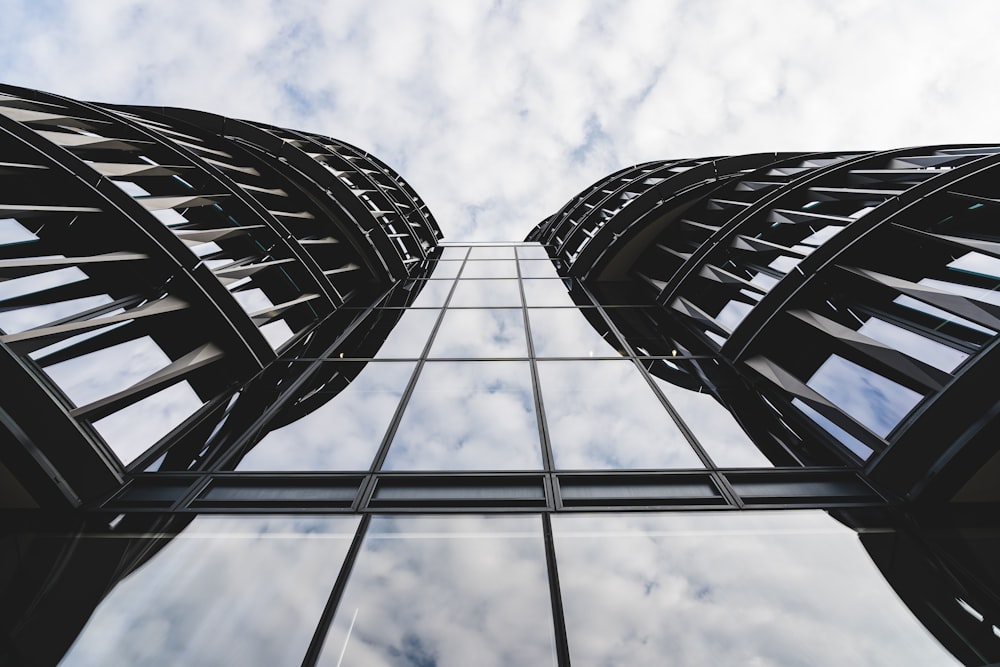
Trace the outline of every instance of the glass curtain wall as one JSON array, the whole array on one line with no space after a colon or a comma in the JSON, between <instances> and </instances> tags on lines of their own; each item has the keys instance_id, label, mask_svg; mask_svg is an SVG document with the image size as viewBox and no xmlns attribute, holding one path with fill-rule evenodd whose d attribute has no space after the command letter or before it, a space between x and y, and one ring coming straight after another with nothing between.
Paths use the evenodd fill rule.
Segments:
<instances>
[{"instance_id":1,"label":"glass curtain wall","mask_svg":"<svg viewBox=\"0 0 1000 667\"><path fill-rule=\"evenodd\" d=\"M223 457L190 471L137 472L125 490L94 509L94 520L79 528L18 526L2 542L7 561L4 658L12 664L113 665L487 665L912 665L983 664L938 643L919 604L889 583L880 552L858 536L868 531L896 540L897 526L882 513L886 501L846 470L797 471L773 465L714 397L663 379L700 361L683 355L651 356L621 337L613 322L633 305L596 302L583 286L559 278L541 245L443 245L430 278L396 286L419 294L408 308L378 305L359 316L398 322L376 347L362 358L330 348L321 354L287 353L279 362L307 368L324 381L287 391ZM988 635L976 644L983 661L1000 633L977 601L954 586L935 598L939 616L964 618ZM83 611L66 607L95 562L112 562ZM65 620L45 651L39 649L54 618ZM224 415L212 434L228 429ZM31 576L48 584L31 588Z\"/></svg>"}]
</instances>

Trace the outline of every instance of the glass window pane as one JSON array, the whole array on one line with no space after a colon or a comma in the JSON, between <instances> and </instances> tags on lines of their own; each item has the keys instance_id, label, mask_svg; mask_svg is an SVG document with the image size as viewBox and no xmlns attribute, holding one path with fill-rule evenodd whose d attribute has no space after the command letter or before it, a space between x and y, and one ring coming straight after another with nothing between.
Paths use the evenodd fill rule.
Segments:
<instances>
[{"instance_id":1,"label":"glass window pane","mask_svg":"<svg viewBox=\"0 0 1000 667\"><path fill-rule=\"evenodd\" d=\"M374 356L379 359L408 358L416 358L421 355L440 313L439 309L412 309L402 311L402 315L394 325ZM400 313L401 311L386 310L381 312L387 317L392 316L393 312Z\"/></svg>"},{"instance_id":2,"label":"glass window pane","mask_svg":"<svg viewBox=\"0 0 1000 667\"><path fill-rule=\"evenodd\" d=\"M326 362L321 372L330 374L330 387L340 387L349 382L343 389L317 393L309 399L321 401L320 405L299 419L266 434L246 455L235 469L242 471L283 470L290 471L368 470L413 372L415 362L375 362L366 364L359 362Z\"/></svg>"},{"instance_id":3,"label":"glass window pane","mask_svg":"<svg viewBox=\"0 0 1000 667\"><path fill-rule=\"evenodd\" d=\"M522 278L557 278L559 277L554 265L549 260L520 260L520 270Z\"/></svg>"},{"instance_id":4,"label":"glass window pane","mask_svg":"<svg viewBox=\"0 0 1000 667\"><path fill-rule=\"evenodd\" d=\"M542 467L536 416L528 363L513 361L480 362L429 362L424 365L383 467L387 470L533 470Z\"/></svg>"},{"instance_id":5,"label":"glass window pane","mask_svg":"<svg viewBox=\"0 0 1000 667\"><path fill-rule=\"evenodd\" d=\"M158 551L151 559L120 581L100 604L62 662L64 666L102 665L195 666L242 665L266 667L300 664L358 524L359 517L200 516Z\"/></svg>"},{"instance_id":6,"label":"glass window pane","mask_svg":"<svg viewBox=\"0 0 1000 667\"><path fill-rule=\"evenodd\" d=\"M125 466L130 464L150 447L200 408L203 403L189 383L185 381L170 386L125 407L99 420L91 423Z\"/></svg>"},{"instance_id":7,"label":"glass window pane","mask_svg":"<svg viewBox=\"0 0 1000 667\"><path fill-rule=\"evenodd\" d=\"M528 308L528 314L535 354L540 357L572 357L619 356L625 353L622 346L613 336L597 309L536 309ZM591 323L589 319L594 319L605 332L603 338Z\"/></svg>"},{"instance_id":8,"label":"glass window pane","mask_svg":"<svg viewBox=\"0 0 1000 667\"><path fill-rule=\"evenodd\" d=\"M920 394L874 372L836 355L831 355L818 369L807 384L846 413L878 435L884 437L901 421L922 398Z\"/></svg>"},{"instance_id":9,"label":"glass window pane","mask_svg":"<svg viewBox=\"0 0 1000 667\"><path fill-rule=\"evenodd\" d=\"M468 252L468 247L459 246L457 247L443 247L441 250L441 259L448 260L458 260L465 259Z\"/></svg>"},{"instance_id":10,"label":"glass window pane","mask_svg":"<svg viewBox=\"0 0 1000 667\"><path fill-rule=\"evenodd\" d=\"M454 283L452 280L428 280L424 281L419 281L418 285L420 292L412 304L412 307L438 307L443 306Z\"/></svg>"},{"instance_id":11,"label":"glass window pane","mask_svg":"<svg viewBox=\"0 0 1000 667\"><path fill-rule=\"evenodd\" d=\"M521 298L517 280L505 280L485 279L483 280L460 280L449 305L461 307L521 307Z\"/></svg>"},{"instance_id":12,"label":"glass window pane","mask_svg":"<svg viewBox=\"0 0 1000 667\"><path fill-rule=\"evenodd\" d=\"M470 357L477 358L526 357L528 353L522 311L518 309L448 309L437 333L429 357Z\"/></svg>"},{"instance_id":13,"label":"glass window pane","mask_svg":"<svg viewBox=\"0 0 1000 667\"><path fill-rule=\"evenodd\" d=\"M554 515L552 521L571 660L575 667L604 665L655 666L666 664L698 666L707 665L958 665L918 622L879 573L853 531L822 512L785 512L775 513L714 513Z\"/></svg>"},{"instance_id":14,"label":"glass window pane","mask_svg":"<svg viewBox=\"0 0 1000 667\"><path fill-rule=\"evenodd\" d=\"M654 367L658 364L672 365L672 362L662 360L651 363L651 374L658 387L675 409L717 466L724 467L771 467L771 463L760 451L738 423L732 414L711 395L678 386L656 376Z\"/></svg>"},{"instance_id":15,"label":"glass window pane","mask_svg":"<svg viewBox=\"0 0 1000 667\"><path fill-rule=\"evenodd\" d=\"M402 516L374 516L320 655L318 665L334 667L406 665L443 667L537 665L555 665L554 634L541 526L538 516Z\"/></svg>"},{"instance_id":16,"label":"glass window pane","mask_svg":"<svg viewBox=\"0 0 1000 667\"><path fill-rule=\"evenodd\" d=\"M432 279L442 279L453 278L457 276L462 265L462 263L457 261L438 261L435 264L430 277Z\"/></svg>"},{"instance_id":17,"label":"glass window pane","mask_svg":"<svg viewBox=\"0 0 1000 667\"><path fill-rule=\"evenodd\" d=\"M548 259L548 255L543 247L539 245L532 245L528 246L517 246L517 254L520 259Z\"/></svg>"},{"instance_id":18,"label":"glass window pane","mask_svg":"<svg viewBox=\"0 0 1000 667\"><path fill-rule=\"evenodd\" d=\"M466 261L465 267L462 272L462 278L518 278L517 264L513 261L497 260L475 261Z\"/></svg>"},{"instance_id":19,"label":"glass window pane","mask_svg":"<svg viewBox=\"0 0 1000 667\"><path fill-rule=\"evenodd\" d=\"M857 331L862 334L885 344L910 356L947 372L951 372L970 355L939 342L925 337L919 334L874 317L870 317Z\"/></svg>"},{"instance_id":20,"label":"glass window pane","mask_svg":"<svg viewBox=\"0 0 1000 667\"><path fill-rule=\"evenodd\" d=\"M562 280L542 279L524 279L523 283L526 303L528 307L551 306L576 306Z\"/></svg>"},{"instance_id":21,"label":"glass window pane","mask_svg":"<svg viewBox=\"0 0 1000 667\"><path fill-rule=\"evenodd\" d=\"M515 256L513 246L484 246L482 247L472 247L470 252L469 259L513 259Z\"/></svg>"},{"instance_id":22,"label":"glass window pane","mask_svg":"<svg viewBox=\"0 0 1000 667\"><path fill-rule=\"evenodd\" d=\"M584 361L540 361L538 367L546 419L556 465L560 469L600 469L701 468L700 460L664 407L656 397L633 363L625 360L588 360Z\"/></svg>"},{"instance_id":23,"label":"glass window pane","mask_svg":"<svg viewBox=\"0 0 1000 667\"><path fill-rule=\"evenodd\" d=\"M873 449L859 440L799 399L795 398L790 402L822 428L834 437L835 441L847 448L863 460L867 460L874 453Z\"/></svg>"},{"instance_id":24,"label":"glass window pane","mask_svg":"<svg viewBox=\"0 0 1000 667\"><path fill-rule=\"evenodd\" d=\"M956 259L948 264L948 268L961 272L966 272L990 278L1000 278L1000 259L977 252L969 252Z\"/></svg>"}]
</instances>

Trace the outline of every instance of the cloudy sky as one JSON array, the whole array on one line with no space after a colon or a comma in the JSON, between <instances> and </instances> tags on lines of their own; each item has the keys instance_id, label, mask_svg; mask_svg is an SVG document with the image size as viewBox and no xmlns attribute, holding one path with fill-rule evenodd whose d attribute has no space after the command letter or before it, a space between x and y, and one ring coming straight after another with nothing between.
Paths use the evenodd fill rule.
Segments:
<instances>
[{"instance_id":1,"label":"cloudy sky","mask_svg":"<svg viewBox=\"0 0 1000 667\"><path fill-rule=\"evenodd\" d=\"M589 183L622 166L652 159L777 150L874 149L929 143L997 140L998 87L1000 3L982 2L755 0L514 2L482 0L316 2L286 0L177 2L0 0L0 81L94 101L185 106L327 134L371 150L403 174L431 206L449 240L517 240Z\"/></svg>"}]
</instances>

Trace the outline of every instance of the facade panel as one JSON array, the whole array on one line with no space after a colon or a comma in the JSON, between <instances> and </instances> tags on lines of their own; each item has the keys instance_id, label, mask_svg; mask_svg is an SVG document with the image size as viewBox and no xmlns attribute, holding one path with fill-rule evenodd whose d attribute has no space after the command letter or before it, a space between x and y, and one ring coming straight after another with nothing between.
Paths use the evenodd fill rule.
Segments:
<instances>
[{"instance_id":1,"label":"facade panel","mask_svg":"<svg viewBox=\"0 0 1000 667\"><path fill-rule=\"evenodd\" d=\"M361 149L327 137L185 110L97 105L7 86L1 90L0 356L7 388L0 410L0 481L5 520L0 537L0 665L241 664L293 665L404 664L988 664L1000 661L995 374L1000 253L994 227L996 147L929 147L874 153L768 154L654 162L623 169L582 192L520 243L446 244L425 205L399 175Z\"/></svg>"}]
</instances>

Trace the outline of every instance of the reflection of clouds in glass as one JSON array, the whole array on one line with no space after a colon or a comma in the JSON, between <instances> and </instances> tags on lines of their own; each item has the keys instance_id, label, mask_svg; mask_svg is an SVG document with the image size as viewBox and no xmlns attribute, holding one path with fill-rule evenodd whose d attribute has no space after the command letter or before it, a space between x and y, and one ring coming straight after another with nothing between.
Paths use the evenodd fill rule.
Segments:
<instances>
[{"instance_id":1,"label":"reflection of clouds in glass","mask_svg":"<svg viewBox=\"0 0 1000 667\"><path fill-rule=\"evenodd\" d=\"M1000 278L1000 259L977 252L969 252L949 263L948 268L962 272L967 272L977 274L991 278Z\"/></svg>"},{"instance_id":2,"label":"reflection of clouds in glass","mask_svg":"<svg viewBox=\"0 0 1000 667\"><path fill-rule=\"evenodd\" d=\"M426 344L431 331L440 313L439 309L409 309L403 313L375 354L375 358L385 359L398 358L416 358L420 356Z\"/></svg>"},{"instance_id":3,"label":"reflection of clouds in glass","mask_svg":"<svg viewBox=\"0 0 1000 667\"><path fill-rule=\"evenodd\" d=\"M854 533L821 512L748 513L716 514L556 515L552 519L571 657L574 666L599 665L658 666L666 663L699 667L706 665L926 665L957 664L903 605L870 560Z\"/></svg>"},{"instance_id":4,"label":"reflection of clouds in glass","mask_svg":"<svg viewBox=\"0 0 1000 667\"><path fill-rule=\"evenodd\" d=\"M733 331L742 321L752 309L752 305L736 300L730 300L714 319L728 330Z\"/></svg>"},{"instance_id":5,"label":"reflection of clouds in glass","mask_svg":"<svg viewBox=\"0 0 1000 667\"><path fill-rule=\"evenodd\" d=\"M542 246L537 244L517 246L516 251L519 259L532 259L547 260L549 259L548 255Z\"/></svg>"},{"instance_id":6,"label":"reflection of clouds in glass","mask_svg":"<svg viewBox=\"0 0 1000 667\"><path fill-rule=\"evenodd\" d=\"M527 346L522 311L517 309L462 309L458 310L448 310L436 335L434 343L430 351L431 357L527 357Z\"/></svg>"},{"instance_id":7,"label":"reflection of clouds in glass","mask_svg":"<svg viewBox=\"0 0 1000 667\"><path fill-rule=\"evenodd\" d=\"M87 274L75 267L67 267L0 281L0 299L12 298L76 282L82 282L88 279Z\"/></svg>"},{"instance_id":8,"label":"reflection of clouds in glass","mask_svg":"<svg viewBox=\"0 0 1000 667\"><path fill-rule=\"evenodd\" d=\"M835 424L826 417L796 397L791 403L834 437L838 443L842 444L863 460L867 460L873 453L872 448L866 445Z\"/></svg>"},{"instance_id":9,"label":"reflection of clouds in glass","mask_svg":"<svg viewBox=\"0 0 1000 667\"><path fill-rule=\"evenodd\" d=\"M435 470L538 469L542 464L528 362L496 361L492 362L426 362L404 413L383 468L389 470Z\"/></svg>"},{"instance_id":10,"label":"reflection of clouds in glass","mask_svg":"<svg viewBox=\"0 0 1000 667\"><path fill-rule=\"evenodd\" d=\"M171 361L151 338L145 337L105 348L47 367L45 371L66 395L78 406L83 406L125 390L167 366ZM95 422L94 426L122 462L128 464L201 406L202 402L187 382L181 382L162 389Z\"/></svg>"},{"instance_id":11,"label":"reflection of clouds in glass","mask_svg":"<svg viewBox=\"0 0 1000 667\"><path fill-rule=\"evenodd\" d=\"M576 304L570 296L566 286L562 280L542 279L525 279L523 283L526 305L530 307L557 306L575 306Z\"/></svg>"},{"instance_id":12,"label":"reflection of clouds in glass","mask_svg":"<svg viewBox=\"0 0 1000 667\"><path fill-rule=\"evenodd\" d=\"M516 263L512 260L492 260L478 261L468 260L462 272L462 278L517 278L518 275Z\"/></svg>"},{"instance_id":13,"label":"reflection of clouds in glass","mask_svg":"<svg viewBox=\"0 0 1000 667\"><path fill-rule=\"evenodd\" d=\"M453 278L457 276L463 262L455 261L439 261L435 263L430 276L431 279L438 279Z\"/></svg>"},{"instance_id":14,"label":"reflection of clouds in glass","mask_svg":"<svg viewBox=\"0 0 1000 667\"><path fill-rule=\"evenodd\" d=\"M468 252L468 247L442 247L440 258L444 260L464 260Z\"/></svg>"},{"instance_id":15,"label":"reflection of clouds in glass","mask_svg":"<svg viewBox=\"0 0 1000 667\"><path fill-rule=\"evenodd\" d=\"M38 237L23 226L14 218L0 218L0 244L18 243L37 240Z\"/></svg>"},{"instance_id":16,"label":"reflection of clouds in glass","mask_svg":"<svg viewBox=\"0 0 1000 667\"><path fill-rule=\"evenodd\" d=\"M926 278L920 280L918 284L934 288L946 292L963 296L975 300L995 305L1000 305L1000 292L993 290L948 281Z\"/></svg>"},{"instance_id":17,"label":"reflection of clouds in glass","mask_svg":"<svg viewBox=\"0 0 1000 667\"><path fill-rule=\"evenodd\" d=\"M318 408L292 423L270 432L248 452L236 468L241 471L281 470L365 470L369 468L413 371L414 363L373 363L368 364L345 389Z\"/></svg>"},{"instance_id":18,"label":"reflection of clouds in glass","mask_svg":"<svg viewBox=\"0 0 1000 667\"><path fill-rule=\"evenodd\" d=\"M414 285L414 290L419 289L419 294L411 305L413 307L436 307L443 306L454 283L452 280L429 280L425 281L420 281Z\"/></svg>"},{"instance_id":19,"label":"reflection of clouds in glass","mask_svg":"<svg viewBox=\"0 0 1000 667\"><path fill-rule=\"evenodd\" d=\"M551 261L543 260L522 260L520 263L520 270L522 278L559 278L558 274L554 266Z\"/></svg>"},{"instance_id":20,"label":"reflection of clouds in glass","mask_svg":"<svg viewBox=\"0 0 1000 667\"><path fill-rule=\"evenodd\" d=\"M237 665L269 667L300 664L359 521L358 517L302 517L256 516L252 517L199 517L146 563L123 580L103 600L61 664L67 667L126 665L200 666Z\"/></svg>"},{"instance_id":21,"label":"reflection of clouds in glass","mask_svg":"<svg viewBox=\"0 0 1000 667\"><path fill-rule=\"evenodd\" d=\"M680 387L660 378L655 375L651 375L654 381L705 449L716 465L726 467L752 467L771 466L770 462L760 451L738 423L731 413L709 394ZM661 360L654 363L677 367L669 362Z\"/></svg>"},{"instance_id":22,"label":"reflection of clouds in glass","mask_svg":"<svg viewBox=\"0 0 1000 667\"><path fill-rule=\"evenodd\" d=\"M541 361L538 365L546 418L556 464L561 469L656 468L701 468L702 464L689 444L633 364L623 360Z\"/></svg>"},{"instance_id":23,"label":"reflection of clouds in glass","mask_svg":"<svg viewBox=\"0 0 1000 667\"><path fill-rule=\"evenodd\" d=\"M168 387L148 397L93 423L94 427L126 466L172 429L202 406L202 402L186 381Z\"/></svg>"},{"instance_id":24,"label":"reflection of clouds in glass","mask_svg":"<svg viewBox=\"0 0 1000 667\"><path fill-rule=\"evenodd\" d=\"M909 296L901 295L892 301L895 303L918 312L930 315L941 320L944 323L949 323L956 324L974 331L992 335L996 333L990 329L918 300Z\"/></svg>"},{"instance_id":25,"label":"reflection of clouds in glass","mask_svg":"<svg viewBox=\"0 0 1000 667\"><path fill-rule=\"evenodd\" d=\"M486 246L482 247L472 247L468 259L513 259L515 256L513 247L509 246Z\"/></svg>"},{"instance_id":26,"label":"reflection of clouds in glass","mask_svg":"<svg viewBox=\"0 0 1000 667\"><path fill-rule=\"evenodd\" d=\"M108 295L103 294L13 310L0 313L0 328L6 333L17 333L45 325L74 316L85 311L113 301Z\"/></svg>"},{"instance_id":27,"label":"reflection of clouds in glass","mask_svg":"<svg viewBox=\"0 0 1000 667\"><path fill-rule=\"evenodd\" d=\"M621 356L620 343L616 342L612 334L608 333L608 338L603 338L578 309L529 309L528 314L536 356L586 357L597 356ZM595 308L590 310L594 316L600 318Z\"/></svg>"},{"instance_id":28,"label":"reflection of clouds in glass","mask_svg":"<svg viewBox=\"0 0 1000 667\"><path fill-rule=\"evenodd\" d=\"M904 418L915 405L922 399L921 395L865 368L833 354L817 370L807 384L876 434L883 437Z\"/></svg>"},{"instance_id":29,"label":"reflection of clouds in glass","mask_svg":"<svg viewBox=\"0 0 1000 667\"><path fill-rule=\"evenodd\" d=\"M407 665L443 667L555 665L554 636L541 528L538 516L442 516L374 517L317 664L332 667Z\"/></svg>"},{"instance_id":30,"label":"reflection of clouds in glass","mask_svg":"<svg viewBox=\"0 0 1000 667\"><path fill-rule=\"evenodd\" d=\"M951 371L969 356L966 353L880 319L871 316L858 330L858 332L917 359L947 372Z\"/></svg>"},{"instance_id":31,"label":"reflection of clouds in glass","mask_svg":"<svg viewBox=\"0 0 1000 667\"><path fill-rule=\"evenodd\" d=\"M461 307L521 307L521 301L517 280L489 279L481 280L460 280L449 305Z\"/></svg>"},{"instance_id":32,"label":"reflection of clouds in glass","mask_svg":"<svg viewBox=\"0 0 1000 667\"><path fill-rule=\"evenodd\" d=\"M46 367L45 371L68 397L78 406L86 404L122 390L151 375L168 365L171 360L149 336L96 350L88 354Z\"/></svg>"}]
</instances>

